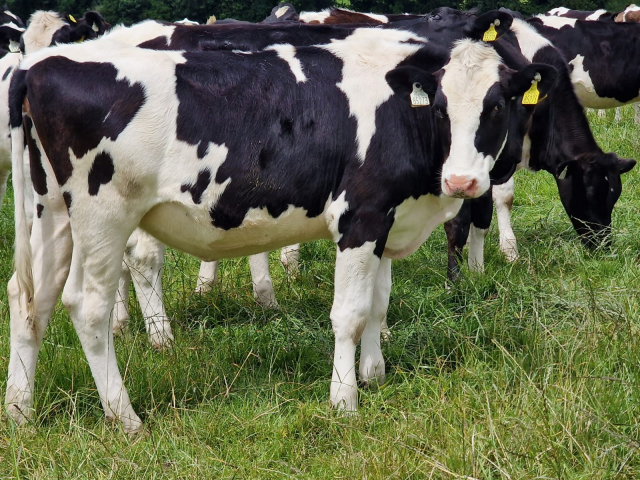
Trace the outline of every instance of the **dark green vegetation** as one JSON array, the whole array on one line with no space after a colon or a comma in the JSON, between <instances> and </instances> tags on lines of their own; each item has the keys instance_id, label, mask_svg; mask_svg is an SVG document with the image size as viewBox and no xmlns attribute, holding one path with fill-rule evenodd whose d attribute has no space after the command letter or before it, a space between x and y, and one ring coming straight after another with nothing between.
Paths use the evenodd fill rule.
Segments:
<instances>
[{"instance_id":1,"label":"dark green vegetation","mask_svg":"<svg viewBox=\"0 0 640 480\"><path fill-rule=\"evenodd\" d=\"M139 311L134 307L131 335L116 340L119 362L135 407L145 422L146 433L130 441L118 426L105 422L88 366L66 311L58 307L41 352L36 381L36 422L18 430L5 418L0 419L0 478L109 478L124 479L169 478L413 478L534 478L640 478L640 244L640 173L637 169L625 177L623 195L614 212L615 246L611 252L588 253L583 249L561 207L553 179L547 174L518 173L514 223L522 257L514 264L505 263L497 247L497 227L490 230L486 274L476 275L463 268L462 280L450 291L445 290L446 242L441 227L414 256L394 263L394 285L388 317L394 336L383 348L387 361L387 382L382 388L362 391L359 416L342 418L328 407L333 340L328 317L332 299L333 247L325 241L303 246L301 278L288 282L274 254L273 269L280 310L262 310L253 302L247 260L224 261L219 288L204 298L193 294L198 262L175 251L168 252L164 278L167 307L174 320L176 343L172 352L154 352L148 345ZM623 123L613 126L613 111L605 121L589 114L596 134L603 147L628 157L640 156L638 129L627 106ZM0 276L3 286L10 273L13 233L10 194L0 214ZM4 397L9 349L9 322L4 285L0 294L0 391Z\"/></svg>"},{"instance_id":2,"label":"dark green vegetation","mask_svg":"<svg viewBox=\"0 0 640 480\"><path fill-rule=\"evenodd\" d=\"M278 0L5 0L11 11L25 19L34 11L40 9L47 9L81 15L85 11L91 9L100 11L105 17L107 21L114 24L122 22L128 24L151 18L162 20L173 21L186 17L203 23L212 13L221 20L228 17L250 21L262 21L279 2ZM335 5L349 8L363 12L390 13L427 13L438 7L447 6L462 9L478 8L483 11L504 7L516 10L526 15L544 12L559 6L582 10L595 10L599 8L605 8L611 11L619 11L629 4L629 0L569 0L565 1L553 0L419 0L290 0L298 11L315 11Z\"/></svg>"}]
</instances>

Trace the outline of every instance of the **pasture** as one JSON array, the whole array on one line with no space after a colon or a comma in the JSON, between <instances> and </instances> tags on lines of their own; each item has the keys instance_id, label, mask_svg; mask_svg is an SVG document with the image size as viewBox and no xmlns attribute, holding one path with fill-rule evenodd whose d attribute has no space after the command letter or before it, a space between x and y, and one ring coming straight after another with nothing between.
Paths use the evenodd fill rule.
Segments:
<instances>
[{"instance_id":1,"label":"pasture","mask_svg":"<svg viewBox=\"0 0 640 480\"><path fill-rule=\"evenodd\" d=\"M554 180L546 173L517 172L513 222L521 257L514 265L506 262L497 248L497 223L492 224L487 243L485 275L473 274L465 267L459 283L446 290L446 238L441 227L414 256L394 263L394 282L388 316L393 336L383 347L387 363L387 383L382 387L361 390L359 415L342 417L329 407L328 386L332 366L333 340L329 318L333 292L334 247L327 241L302 246L300 277L288 281L275 253L271 264L280 310L263 310L252 300L249 270L246 259L222 262L220 286L205 297L194 295L198 261L170 249L164 269L165 300L177 340L172 351L156 352L149 347L139 309L132 299L131 334L115 341L118 358L134 407L145 423L145 433L130 440L118 425L105 422L93 379L68 315L61 306L54 315L38 363L35 399L36 421L20 430L4 417L0 421L0 478L137 478L370 478L486 478L638 478L640 474L640 241L640 172L637 168L624 177L623 194L614 211L614 247L611 251L585 252L560 204ZM9 349L9 317L5 285L10 275L13 237L12 198L10 193L0 214L0 312L0 390L4 395ZM612 110L604 120L589 112L594 134L604 150L640 159L640 142L631 107L625 107L623 121L614 126Z\"/></svg>"}]
</instances>

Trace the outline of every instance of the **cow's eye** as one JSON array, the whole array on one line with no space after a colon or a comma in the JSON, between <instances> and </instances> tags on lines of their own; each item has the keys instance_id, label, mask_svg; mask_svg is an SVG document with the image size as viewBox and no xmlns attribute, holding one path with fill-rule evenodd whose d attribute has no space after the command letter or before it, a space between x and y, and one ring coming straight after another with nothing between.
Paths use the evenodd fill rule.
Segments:
<instances>
[{"instance_id":1,"label":"cow's eye","mask_svg":"<svg viewBox=\"0 0 640 480\"><path fill-rule=\"evenodd\" d=\"M430 20L438 21L441 20L442 17L438 14L434 14L436 15L430 15Z\"/></svg>"},{"instance_id":2,"label":"cow's eye","mask_svg":"<svg viewBox=\"0 0 640 480\"><path fill-rule=\"evenodd\" d=\"M436 107L435 111L436 115L439 119L444 119L444 113L440 107Z\"/></svg>"}]
</instances>

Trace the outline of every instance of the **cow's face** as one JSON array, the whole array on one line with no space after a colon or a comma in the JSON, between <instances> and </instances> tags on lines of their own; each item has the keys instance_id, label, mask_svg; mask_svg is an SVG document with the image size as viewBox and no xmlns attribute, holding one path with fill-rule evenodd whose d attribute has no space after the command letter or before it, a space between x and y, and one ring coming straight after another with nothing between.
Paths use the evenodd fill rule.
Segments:
<instances>
[{"instance_id":1,"label":"cow's face","mask_svg":"<svg viewBox=\"0 0 640 480\"><path fill-rule=\"evenodd\" d=\"M535 82L542 99L555 85L556 71L552 66L540 64L530 64L518 72L506 67L495 50L485 43L469 40L460 40L451 51L449 62L440 70L432 74L414 67L399 67L387 74L387 80L397 94L409 98L409 92L418 85L429 94L431 110L444 159L441 177L441 191L448 196L460 198L476 198L488 190L492 178L491 172L502 151L514 151L508 146L510 130L517 138L510 140L521 143L523 130L519 115L528 114L525 109L521 108L522 96ZM514 166L502 166L498 170L501 177L513 171ZM520 160L519 155L511 154L510 161L516 162ZM507 179L500 178L499 183Z\"/></svg>"},{"instance_id":2,"label":"cow's face","mask_svg":"<svg viewBox=\"0 0 640 480\"><path fill-rule=\"evenodd\" d=\"M534 81L541 97L546 95L555 82L555 69L547 65L532 64L519 71L512 70L503 65L502 60L493 48L483 43L464 40L457 43L452 51L450 61L437 75L440 79L433 106L441 135L449 141L444 142L444 161L441 178L441 189L445 195L461 198L475 198L487 191L490 185L490 171L507 144L509 127L520 110L516 102L522 102L521 96L529 90Z\"/></svg>"},{"instance_id":3,"label":"cow's face","mask_svg":"<svg viewBox=\"0 0 640 480\"><path fill-rule=\"evenodd\" d=\"M66 25L55 32L52 38L51 44L60 43L68 43L79 42L96 38L108 31L111 27L98 12L88 11L84 16L79 19L69 15L65 16Z\"/></svg>"},{"instance_id":4,"label":"cow's face","mask_svg":"<svg viewBox=\"0 0 640 480\"><path fill-rule=\"evenodd\" d=\"M608 245L610 241L611 215L615 204L620 196L622 190L621 175L631 170L636 164L636 160L619 158L614 153L601 154L564 162L557 168L556 179L562 203L583 243L590 247L596 247L603 244Z\"/></svg>"}]
</instances>

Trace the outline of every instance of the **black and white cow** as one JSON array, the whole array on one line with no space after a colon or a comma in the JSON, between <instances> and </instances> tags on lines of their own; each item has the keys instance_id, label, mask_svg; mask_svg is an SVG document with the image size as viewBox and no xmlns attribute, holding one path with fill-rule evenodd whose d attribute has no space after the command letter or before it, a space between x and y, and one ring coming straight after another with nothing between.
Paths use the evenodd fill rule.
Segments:
<instances>
[{"instance_id":1,"label":"black and white cow","mask_svg":"<svg viewBox=\"0 0 640 480\"><path fill-rule=\"evenodd\" d=\"M21 38L22 50L25 54L29 54L56 43L71 43L94 39L103 34L111 27L98 12L90 11L86 12L83 17L77 19L71 15L50 11L38 11L33 14L29 22L29 26Z\"/></svg>"},{"instance_id":2,"label":"black and white cow","mask_svg":"<svg viewBox=\"0 0 640 480\"><path fill-rule=\"evenodd\" d=\"M563 205L581 239L588 245L598 245L610 230L612 210L621 192L621 176L635 166L635 160L617 158L615 154L602 152L592 135L587 119L572 87L572 80L564 58L550 42L539 34L529 23L514 18L510 33L496 42L496 47L504 43L517 44L528 61L542 62L554 65L559 73L558 84L551 94L536 107L531 128L527 133L523 150L523 161L517 168L527 168L534 171L544 170L555 176ZM461 250L470 234L469 266L474 269L482 270L484 237L491 221L491 204L488 197L469 201L462 209L458 218L446 227L449 244L449 278L453 279L457 274L457 260L461 255ZM510 261L517 259L517 247L510 221L510 212L513 201L513 178L507 182L493 187L493 198L496 204L500 235L500 248ZM465 18L465 12L452 12L448 9L438 9L435 13L443 24L449 24Z\"/></svg>"},{"instance_id":3,"label":"black and white cow","mask_svg":"<svg viewBox=\"0 0 640 480\"><path fill-rule=\"evenodd\" d=\"M356 410L355 349L361 338L360 380L384 381L384 361L380 348L380 325L389 303L391 260L412 254L437 225L453 217L466 197L478 197L490 187L490 171L506 142L508 129L522 111L518 104L534 78L540 78L540 92L548 95L554 86L555 68L545 65L528 65L518 70L507 68L493 46L473 40L460 40L450 53L407 31L363 29L344 39L316 47L279 46L259 53L151 51L106 41L58 47L37 53L25 61L12 80L12 137L15 160L22 144L22 108L25 98L47 160L40 159L47 191L37 196L43 214L34 223L32 238L44 238L31 249L20 200L22 192L16 188L16 272L9 284L12 338L6 401L9 413L21 423L32 414L33 373L39 348L60 290L87 356L107 416L119 418L130 433L142 426L132 407L117 366L109 321L127 237L138 225L163 242L207 260L247 255L296 242L325 238L337 243L335 294L331 317L336 343L330 402L339 409ZM19 161L13 173L20 180Z\"/></svg>"},{"instance_id":4,"label":"black and white cow","mask_svg":"<svg viewBox=\"0 0 640 480\"><path fill-rule=\"evenodd\" d=\"M0 11L0 56L6 55L6 53L15 53L19 52L19 44L21 36L25 30L25 26L23 22L19 17L15 15L5 6Z\"/></svg>"},{"instance_id":5,"label":"black and white cow","mask_svg":"<svg viewBox=\"0 0 640 480\"><path fill-rule=\"evenodd\" d=\"M613 22L615 17L619 14L606 11L605 9L599 9L595 11L588 11L574 10L563 7L557 7L545 13L546 16L554 16L574 19L586 21L608 21Z\"/></svg>"}]
</instances>

